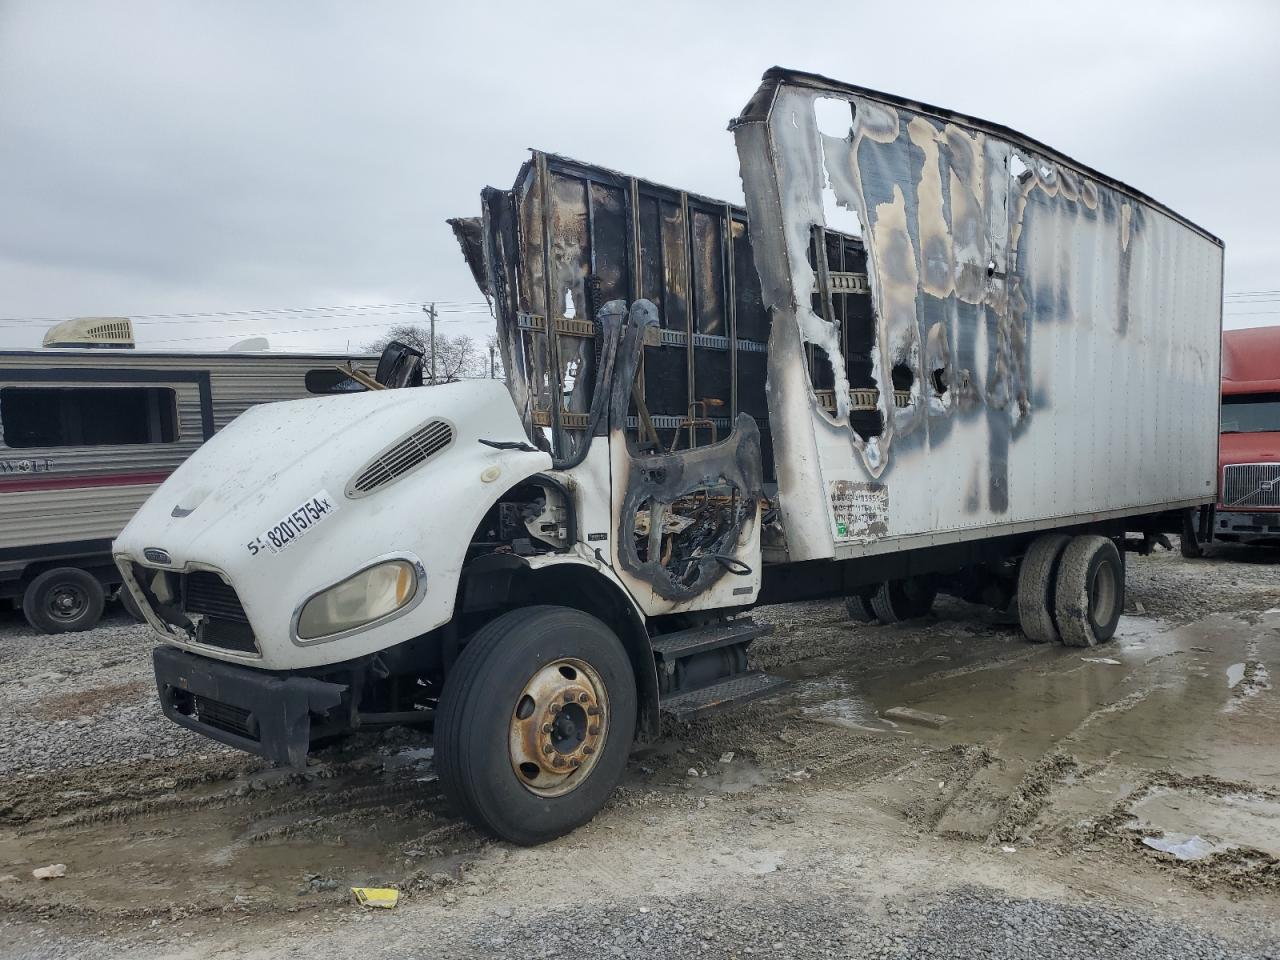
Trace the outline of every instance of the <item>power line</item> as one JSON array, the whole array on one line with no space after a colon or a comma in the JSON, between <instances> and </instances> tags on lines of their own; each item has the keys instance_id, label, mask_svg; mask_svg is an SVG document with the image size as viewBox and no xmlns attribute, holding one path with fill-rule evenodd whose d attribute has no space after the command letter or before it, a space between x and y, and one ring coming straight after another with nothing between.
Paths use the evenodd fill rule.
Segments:
<instances>
[{"instance_id":1,"label":"power line","mask_svg":"<svg viewBox=\"0 0 1280 960\"><path fill-rule=\"evenodd\" d=\"M375 324L358 324L327 327L307 327L288 330L275 330L256 332L250 332L250 335L271 336L281 336L291 334L319 333L328 331L366 329L373 327L398 325L398 320ZM143 345L158 343L178 343L233 338L242 335L237 333L222 333L193 337L164 338L146 341ZM439 319L436 323L483 323L487 318L472 320L455 318L451 319Z\"/></svg>"},{"instance_id":2,"label":"power line","mask_svg":"<svg viewBox=\"0 0 1280 960\"><path fill-rule=\"evenodd\" d=\"M260 308L229 311L204 311L131 315L130 319L135 322L187 319L245 318L245 322L258 317L271 316L294 316L330 312L371 312L407 308L412 308L411 312L418 311L426 301L408 301L399 303L331 305L327 306ZM47 322L54 323L76 318L64 317L10 317L0 318L0 323L15 322ZM489 309L488 301L462 301L440 300L436 304L453 308L480 308Z\"/></svg>"},{"instance_id":3,"label":"power line","mask_svg":"<svg viewBox=\"0 0 1280 960\"><path fill-rule=\"evenodd\" d=\"M319 320L387 317L400 318L387 321L369 321L375 323L387 322L391 323L408 322L406 318L421 316L419 309L400 311L336 312L287 316L260 316L241 318L175 318L163 321L154 319L136 322L137 327L161 325L198 324L203 327L214 324L248 323L269 324L274 321L314 319ZM469 315L492 319L492 314L486 307L464 308L459 307L439 311L460 316ZM31 326L30 321L0 321L0 329L23 329ZM40 329L48 329L51 324Z\"/></svg>"}]
</instances>

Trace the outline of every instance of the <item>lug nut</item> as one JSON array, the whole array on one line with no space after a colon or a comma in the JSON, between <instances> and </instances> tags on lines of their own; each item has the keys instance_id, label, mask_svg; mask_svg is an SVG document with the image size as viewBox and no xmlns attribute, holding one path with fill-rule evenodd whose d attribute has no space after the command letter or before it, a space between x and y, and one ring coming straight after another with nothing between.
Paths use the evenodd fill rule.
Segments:
<instances>
[{"instance_id":1,"label":"lug nut","mask_svg":"<svg viewBox=\"0 0 1280 960\"><path fill-rule=\"evenodd\" d=\"M557 714L561 711L562 707L560 703L553 703L551 706L551 711L553 714Z\"/></svg>"},{"instance_id":2,"label":"lug nut","mask_svg":"<svg viewBox=\"0 0 1280 960\"><path fill-rule=\"evenodd\" d=\"M575 768L580 766L581 762L580 758L572 758L570 761L570 765Z\"/></svg>"},{"instance_id":3,"label":"lug nut","mask_svg":"<svg viewBox=\"0 0 1280 960\"><path fill-rule=\"evenodd\" d=\"M592 705L586 711L588 716L598 716L602 713L600 707Z\"/></svg>"},{"instance_id":4,"label":"lug nut","mask_svg":"<svg viewBox=\"0 0 1280 960\"><path fill-rule=\"evenodd\" d=\"M566 691L564 695L564 702L568 703L573 701L575 697L572 691Z\"/></svg>"},{"instance_id":5,"label":"lug nut","mask_svg":"<svg viewBox=\"0 0 1280 960\"><path fill-rule=\"evenodd\" d=\"M593 725L588 728L588 733L593 736L598 735L600 731L600 727L597 725Z\"/></svg>"},{"instance_id":6,"label":"lug nut","mask_svg":"<svg viewBox=\"0 0 1280 960\"><path fill-rule=\"evenodd\" d=\"M592 745L587 745L582 748L582 752L587 755L591 755L595 753L595 749Z\"/></svg>"},{"instance_id":7,"label":"lug nut","mask_svg":"<svg viewBox=\"0 0 1280 960\"><path fill-rule=\"evenodd\" d=\"M541 730L544 733L550 733L552 730L552 726L549 722L542 725Z\"/></svg>"},{"instance_id":8,"label":"lug nut","mask_svg":"<svg viewBox=\"0 0 1280 960\"><path fill-rule=\"evenodd\" d=\"M584 692L579 695L579 702L584 703L588 703L590 700L590 696L588 693Z\"/></svg>"},{"instance_id":9,"label":"lug nut","mask_svg":"<svg viewBox=\"0 0 1280 960\"><path fill-rule=\"evenodd\" d=\"M553 753L554 749L552 745L548 744L543 746L543 753L548 755Z\"/></svg>"},{"instance_id":10,"label":"lug nut","mask_svg":"<svg viewBox=\"0 0 1280 960\"><path fill-rule=\"evenodd\" d=\"M553 761L553 765L557 767L563 767L566 762L564 758L560 756L556 756Z\"/></svg>"}]
</instances>

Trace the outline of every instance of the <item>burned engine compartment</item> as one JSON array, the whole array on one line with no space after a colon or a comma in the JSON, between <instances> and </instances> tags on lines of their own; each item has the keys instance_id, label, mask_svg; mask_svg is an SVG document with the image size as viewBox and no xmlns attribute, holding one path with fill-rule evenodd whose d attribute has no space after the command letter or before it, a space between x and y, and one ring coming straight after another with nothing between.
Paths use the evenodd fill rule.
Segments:
<instances>
[{"instance_id":1,"label":"burned engine compartment","mask_svg":"<svg viewBox=\"0 0 1280 960\"><path fill-rule=\"evenodd\" d=\"M627 480L617 512L616 542L619 564L669 602L690 599L723 576L743 573L728 553L758 519L760 501L776 491L766 384L770 329L743 208L551 154L537 152L523 165L511 191L488 188L482 193L482 217L450 220L476 281L493 302L508 385L532 442L550 450L558 470L578 465L593 438L614 432L628 453ZM870 369L871 307L860 240L828 230L824 238L843 267L831 300L850 333L845 344L849 368ZM868 431L880 427L873 400L861 406ZM819 389L833 395L816 356L812 365Z\"/></svg>"}]
</instances>

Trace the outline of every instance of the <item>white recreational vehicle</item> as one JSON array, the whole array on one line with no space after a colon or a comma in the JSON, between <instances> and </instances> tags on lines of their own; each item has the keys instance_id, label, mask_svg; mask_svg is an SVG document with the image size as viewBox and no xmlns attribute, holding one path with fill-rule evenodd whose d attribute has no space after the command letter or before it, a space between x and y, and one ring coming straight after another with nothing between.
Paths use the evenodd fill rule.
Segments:
<instances>
[{"instance_id":1,"label":"white recreational vehicle","mask_svg":"<svg viewBox=\"0 0 1280 960\"><path fill-rule=\"evenodd\" d=\"M247 353L160 353L86 348L0 351L0 602L19 602L31 625L47 632L84 630L98 621L107 599L120 587L120 574L111 560L111 542L142 503L197 448L241 413L257 404L366 389L340 368L350 360L343 355ZM355 365L373 373L373 360Z\"/></svg>"}]
</instances>

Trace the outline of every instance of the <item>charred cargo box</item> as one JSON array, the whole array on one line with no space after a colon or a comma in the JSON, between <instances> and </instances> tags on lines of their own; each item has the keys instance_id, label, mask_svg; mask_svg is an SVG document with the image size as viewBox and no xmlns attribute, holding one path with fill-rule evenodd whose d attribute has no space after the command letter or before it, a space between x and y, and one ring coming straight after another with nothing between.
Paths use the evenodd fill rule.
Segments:
<instances>
[{"instance_id":1,"label":"charred cargo box","mask_svg":"<svg viewBox=\"0 0 1280 960\"><path fill-rule=\"evenodd\" d=\"M812 76L773 70L734 125L764 301L773 313L768 396L789 558L843 557L876 551L1199 503L1213 490L1222 267L1222 242L1147 196L1006 128L937 108ZM842 326L830 304L833 268L808 254L833 212L853 214L865 243L873 308L871 368L853 367L840 350ZM795 356L817 352L836 385L836 412L831 414ZM864 432L849 414L859 390L874 390L884 428ZM907 390L904 403L888 388Z\"/></svg>"},{"instance_id":2,"label":"charred cargo box","mask_svg":"<svg viewBox=\"0 0 1280 960\"><path fill-rule=\"evenodd\" d=\"M738 146L746 209L538 152L509 191L486 190L484 218L455 222L479 282L494 298L511 390L532 432L545 427L560 456L586 444L602 334L595 315L610 300L652 302L658 330L643 345L634 386L612 372L614 389L633 393L624 424L630 446L697 447L717 442L745 412L759 429L762 478L773 522L765 532L765 558L775 562L852 558L1197 506L1213 496L1223 244L1152 198L1000 125L816 76L773 69L731 128Z\"/></svg>"}]
</instances>

